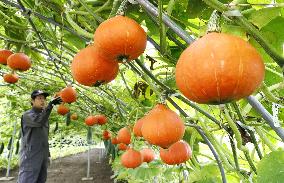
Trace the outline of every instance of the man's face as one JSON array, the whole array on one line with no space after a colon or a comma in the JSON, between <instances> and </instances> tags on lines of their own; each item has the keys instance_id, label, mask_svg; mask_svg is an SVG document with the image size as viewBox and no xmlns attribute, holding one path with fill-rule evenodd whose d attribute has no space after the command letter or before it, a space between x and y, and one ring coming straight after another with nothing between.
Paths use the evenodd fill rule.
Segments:
<instances>
[{"instance_id":1,"label":"man's face","mask_svg":"<svg viewBox=\"0 0 284 183\"><path fill-rule=\"evenodd\" d=\"M44 95L39 95L34 98L36 99L32 99L32 101L33 107L37 108L42 109L45 107L46 103L46 99Z\"/></svg>"}]
</instances>

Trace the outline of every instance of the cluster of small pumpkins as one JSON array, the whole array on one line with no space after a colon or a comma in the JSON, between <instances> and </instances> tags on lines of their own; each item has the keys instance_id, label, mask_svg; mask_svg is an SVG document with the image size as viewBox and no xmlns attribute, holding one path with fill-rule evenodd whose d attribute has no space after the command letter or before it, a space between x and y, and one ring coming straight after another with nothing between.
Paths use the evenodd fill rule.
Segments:
<instances>
[{"instance_id":1,"label":"cluster of small pumpkins","mask_svg":"<svg viewBox=\"0 0 284 183\"><path fill-rule=\"evenodd\" d=\"M87 47L81 50L77 53L73 59L71 66L71 72L74 79L79 83L86 86L98 86L109 82L115 79L118 73L119 63L123 62L130 61L137 58L143 53L146 47L147 39L146 33L140 25L132 19L130 18L118 15L105 21L99 25L94 34L94 44Z\"/></svg>"},{"instance_id":2,"label":"cluster of small pumpkins","mask_svg":"<svg viewBox=\"0 0 284 183\"><path fill-rule=\"evenodd\" d=\"M58 106L57 109L57 113L64 116L65 115L70 111L68 107L67 105L66 107L66 103L70 104L76 101L77 99L77 93L75 89L70 85L68 85L68 86L64 88L60 91L56 93L54 97L60 96L63 102L63 103ZM73 120L77 120L78 119L78 115L75 113L74 113L69 117Z\"/></svg>"},{"instance_id":3,"label":"cluster of small pumpkins","mask_svg":"<svg viewBox=\"0 0 284 183\"><path fill-rule=\"evenodd\" d=\"M184 134L185 128L184 124L181 118L173 111L163 104L157 104L153 109L149 111L146 115L137 121L133 127L132 131L134 135L138 138L142 138L150 144L160 146L160 157L163 162L170 165L180 164L186 162L190 158L192 154L190 146L186 142L182 140ZM136 150L128 145L131 144L131 130L127 127L123 127L118 131L117 136L111 139L111 143L117 145L119 150L126 151L122 154L121 159L121 163L124 167L129 168L135 168L139 166L144 162L148 163L154 160L155 156L154 151L150 148L145 148L139 151ZM109 132L104 131L103 135L108 132L109 135Z\"/></svg>"},{"instance_id":4,"label":"cluster of small pumpkins","mask_svg":"<svg viewBox=\"0 0 284 183\"><path fill-rule=\"evenodd\" d=\"M12 51L5 49L1 50L0 51L0 64L4 65L8 65L9 68L13 70L11 71L13 72L2 75L5 82L12 84L16 83L19 79L19 76L14 72L17 71L27 71L31 66L31 62L28 56L23 53L13 53Z\"/></svg>"}]
</instances>

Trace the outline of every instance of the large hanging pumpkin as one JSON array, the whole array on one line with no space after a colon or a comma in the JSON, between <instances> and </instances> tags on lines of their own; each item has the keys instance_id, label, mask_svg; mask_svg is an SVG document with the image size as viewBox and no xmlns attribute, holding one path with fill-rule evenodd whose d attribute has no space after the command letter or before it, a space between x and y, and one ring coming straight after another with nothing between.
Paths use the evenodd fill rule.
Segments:
<instances>
[{"instance_id":1,"label":"large hanging pumpkin","mask_svg":"<svg viewBox=\"0 0 284 183\"><path fill-rule=\"evenodd\" d=\"M11 69L16 70L23 71L27 71L31 66L31 62L28 56L23 53L15 53L11 55L10 55L7 60L7 64Z\"/></svg>"},{"instance_id":2,"label":"large hanging pumpkin","mask_svg":"<svg viewBox=\"0 0 284 183\"><path fill-rule=\"evenodd\" d=\"M128 145L129 143L130 145L131 139L131 134L127 127L125 127L123 128L118 131L117 138L119 142L119 143L123 143Z\"/></svg>"},{"instance_id":3,"label":"large hanging pumpkin","mask_svg":"<svg viewBox=\"0 0 284 183\"><path fill-rule=\"evenodd\" d=\"M241 38L227 34L221 33L210 33L196 41L187 48L181 55L176 66L176 82L179 89L187 98L198 103L211 104L219 104L241 99L250 95L260 86L264 78L264 64L260 55L255 48Z\"/></svg>"},{"instance_id":4,"label":"large hanging pumpkin","mask_svg":"<svg viewBox=\"0 0 284 183\"><path fill-rule=\"evenodd\" d=\"M130 147L127 151L122 154L121 159L121 163L124 167L129 168L135 168L141 165L142 163L142 157L140 152L135 150L131 148Z\"/></svg>"},{"instance_id":5,"label":"large hanging pumpkin","mask_svg":"<svg viewBox=\"0 0 284 183\"><path fill-rule=\"evenodd\" d=\"M67 103L71 103L76 101L77 97L77 94L75 89L71 86L67 86L67 87L61 90L60 92L60 96L63 102Z\"/></svg>"},{"instance_id":6,"label":"large hanging pumpkin","mask_svg":"<svg viewBox=\"0 0 284 183\"><path fill-rule=\"evenodd\" d=\"M152 144L157 145L161 147L166 148L172 144L180 140L183 136L185 131L185 127L183 122L181 118L173 111L166 107L166 106L162 104L158 104L144 117L143 122L143 124L141 130L143 136L145 140Z\"/></svg>"},{"instance_id":7,"label":"large hanging pumpkin","mask_svg":"<svg viewBox=\"0 0 284 183\"><path fill-rule=\"evenodd\" d=\"M63 104L60 104L57 109L57 113L61 115L64 115L68 113L69 112L69 108Z\"/></svg>"},{"instance_id":8,"label":"large hanging pumpkin","mask_svg":"<svg viewBox=\"0 0 284 183\"><path fill-rule=\"evenodd\" d=\"M191 158L192 152L190 147L187 143L183 141L179 141L171 145L168 149L164 149L160 148L160 156L163 162L170 165L179 164L185 162Z\"/></svg>"},{"instance_id":9,"label":"large hanging pumpkin","mask_svg":"<svg viewBox=\"0 0 284 183\"><path fill-rule=\"evenodd\" d=\"M7 60L9 56L13 54L13 52L9 50L7 50L3 49L5 50L0 50L0 64L7 65Z\"/></svg>"},{"instance_id":10,"label":"large hanging pumpkin","mask_svg":"<svg viewBox=\"0 0 284 183\"><path fill-rule=\"evenodd\" d=\"M5 82L12 84L16 83L19 79L18 75L14 73L10 73L8 74L4 74L3 78Z\"/></svg>"},{"instance_id":11,"label":"large hanging pumpkin","mask_svg":"<svg viewBox=\"0 0 284 183\"><path fill-rule=\"evenodd\" d=\"M146 47L147 39L146 33L140 25L132 19L130 18L118 15L105 21L99 25L95 32L94 36L94 40L96 47L103 56L112 59L114 59L120 62L124 59L131 60L135 59L143 53Z\"/></svg>"},{"instance_id":12,"label":"large hanging pumpkin","mask_svg":"<svg viewBox=\"0 0 284 183\"><path fill-rule=\"evenodd\" d=\"M79 83L86 86L97 86L101 84L107 83L113 80L117 76L119 67L117 62L113 60L105 60L107 59L101 57L97 51L95 50L94 46L88 46L77 53L74 58L71 65L71 72L74 79Z\"/></svg>"}]
</instances>

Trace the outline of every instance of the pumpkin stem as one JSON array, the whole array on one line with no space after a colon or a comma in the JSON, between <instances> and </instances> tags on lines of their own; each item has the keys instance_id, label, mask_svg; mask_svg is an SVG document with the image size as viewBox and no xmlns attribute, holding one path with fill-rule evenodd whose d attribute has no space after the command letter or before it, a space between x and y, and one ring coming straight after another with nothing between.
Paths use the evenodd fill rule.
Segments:
<instances>
[{"instance_id":1,"label":"pumpkin stem","mask_svg":"<svg viewBox=\"0 0 284 183\"><path fill-rule=\"evenodd\" d=\"M125 15L125 12L127 8L128 0L124 0L119 7L117 11L116 15L121 15L121 16Z\"/></svg>"},{"instance_id":2,"label":"pumpkin stem","mask_svg":"<svg viewBox=\"0 0 284 183\"><path fill-rule=\"evenodd\" d=\"M105 81L98 81L92 86L94 87L98 87L102 85Z\"/></svg>"},{"instance_id":3,"label":"pumpkin stem","mask_svg":"<svg viewBox=\"0 0 284 183\"><path fill-rule=\"evenodd\" d=\"M206 32L207 34L211 32L221 32L220 20L221 16L220 12L219 12L216 10L214 10L211 15L207 25L207 32Z\"/></svg>"},{"instance_id":4,"label":"pumpkin stem","mask_svg":"<svg viewBox=\"0 0 284 183\"><path fill-rule=\"evenodd\" d=\"M122 62L124 64L125 62L126 64L129 58L129 55L119 55L117 58L118 62Z\"/></svg>"}]
</instances>

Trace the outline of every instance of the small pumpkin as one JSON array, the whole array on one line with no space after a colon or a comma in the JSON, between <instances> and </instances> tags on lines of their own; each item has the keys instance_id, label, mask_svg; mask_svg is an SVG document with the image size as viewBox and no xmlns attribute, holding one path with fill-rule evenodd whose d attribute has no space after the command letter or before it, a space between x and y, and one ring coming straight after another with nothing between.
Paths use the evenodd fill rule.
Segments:
<instances>
[{"instance_id":1,"label":"small pumpkin","mask_svg":"<svg viewBox=\"0 0 284 183\"><path fill-rule=\"evenodd\" d=\"M96 118L93 116L92 115L88 116L85 120L85 124L88 126L92 126L96 124L97 122Z\"/></svg>"},{"instance_id":2,"label":"small pumpkin","mask_svg":"<svg viewBox=\"0 0 284 183\"><path fill-rule=\"evenodd\" d=\"M118 145L118 149L123 151L127 150L128 146L126 144L117 142L120 143Z\"/></svg>"},{"instance_id":3,"label":"small pumpkin","mask_svg":"<svg viewBox=\"0 0 284 183\"><path fill-rule=\"evenodd\" d=\"M78 115L75 113L73 113L70 118L73 120L77 120L78 119Z\"/></svg>"},{"instance_id":4,"label":"small pumpkin","mask_svg":"<svg viewBox=\"0 0 284 183\"><path fill-rule=\"evenodd\" d=\"M15 53L11 55L10 55L7 60L7 64L11 69L16 70L23 71L27 71L31 66L31 62L28 56L23 53Z\"/></svg>"},{"instance_id":5,"label":"small pumpkin","mask_svg":"<svg viewBox=\"0 0 284 183\"><path fill-rule=\"evenodd\" d=\"M113 60L108 60L104 58L103 58L99 55L98 51L95 50L94 46L88 46L77 53L74 58L71 65L71 72L74 79L79 83L86 86L99 86L100 84L104 84L114 80L118 73L118 69L119 67L117 62Z\"/></svg>"},{"instance_id":6,"label":"small pumpkin","mask_svg":"<svg viewBox=\"0 0 284 183\"><path fill-rule=\"evenodd\" d=\"M111 135L109 131L105 130L103 132L103 139L105 140L109 140L111 137Z\"/></svg>"},{"instance_id":7,"label":"small pumpkin","mask_svg":"<svg viewBox=\"0 0 284 183\"><path fill-rule=\"evenodd\" d=\"M125 59L129 61L138 58L144 51L146 47L147 40L147 36L145 32L141 26L137 22L130 18L123 16L119 15L105 21L99 25L95 32L94 37L94 41L99 53L104 57L108 58L112 60L117 60L119 63Z\"/></svg>"},{"instance_id":8,"label":"small pumpkin","mask_svg":"<svg viewBox=\"0 0 284 183\"><path fill-rule=\"evenodd\" d=\"M63 102L67 103L71 103L75 102L77 98L77 94L75 89L70 85L60 91L60 93L59 93L61 98Z\"/></svg>"},{"instance_id":9,"label":"small pumpkin","mask_svg":"<svg viewBox=\"0 0 284 183\"><path fill-rule=\"evenodd\" d=\"M143 148L145 149L140 150L141 156L142 154L143 162L147 162L148 163L154 160L155 156L154 151L152 149L148 148Z\"/></svg>"},{"instance_id":10,"label":"small pumpkin","mask_svg":"<svg viewBox=\"0 0 284 183\"><path fill-rule=\"evenodd\" d=\"M18 75L14 73L10 73L8 74L4 74L3 78L5 82L12 84L16 83L19 79Z\"/></svg>"},{"instance_id":11,"label":"small pumpkin","mask_svg":"<svg viewBox=\"0 0 284 183\"><path fill-rule=\"evenodd\" d=\"M13 52L12 51L3 49L4 50L0 50L0 64L7 65L7 60L9 56L13 54Z\"/></svg>"},{"instance_id":12,"label":"small pumpkin","mask_svg":"<svg viewBox=\"0 0 284 183\"><path fill-rule=\"evenodd\" d=\"M265 71L263 60L255 48L239 37L223 33L209 33L191 44L181 55L176 66L176 73L175 77L177 86L183 95L184 95L190 100L203 104L217 104L226 103L231 101L235 101L250 95L259 87L263 80Z\"/></svg>"},{"instance_id":13,"label":"small pumpkin","mask_svg":"<svg viewBox=\"0 0 284 183\"><path fill-rule=\"evenodd\" d=\"M131 139L131 134L127 127L123 127L125 128L122 128L118 131L117 138L120 143L123 143L128 145L129 143L130 145Z\"/></svg>"},{"instance_id":14,"label":"small pumpkin","mask_svg":"<svg viewBox=\"0 0 284 183\"><path fill-rule=\"evenodd\" d=\"M111 143L114 145L118 144L119 142L117 138L118 137L114 137L111 139Z\"/></svg>"},{"instance_id":15,"label":"small pumpkin","mask_svg":"<svg viewBox=\"0 0 284 183\"><path fill-rule=\"evenodd\" d=\"M140 137L142 137L142 133L141 130L143 123L143 118L142 118L138 120L137 121L134 126L133 128L133 132L135 136Z\"/></svg>"},{"instance_id":16,"label":"small pumpkin","mask_svg":"<svg viewBox=\"0 0 284 183\"><path fill-rule=\"evenodd\" d=\"M93 116L96 118L98 124L101 125L105 125L103 124L107 123L107 119L105 115L100 114L98 115Z\"/></svg>"},{"instance_id":17,"label":"small pumpkin","mask_svg":"<svg viewBox=\"0 0 284 183\"><path fill-rule=\"evenodd\" d=\"M68 113L69 112L69 108L63 104L60 104L57 109L57 113L61 115L64 115Z\"/></svg>"},{"instance_id":18,"label":"small pumpkin","mask_svg":"<svg viewBox=\"0 0 284 183\"><path fill-rule=\"evenodd\" d=\"M167 149L160 148L160 156L163 162L170 165L178 164L183 163L190 159L192 155L192 152L190 146L184 141L180 141L173 144Z\"/></svg>"},{"instance_id":19,"label":"small pumpkin","mask_svg":"<svg viewBox=\"0 0 284 183\"><path fill-rule=\"evenodd\" d=\"M134 168L139 167L142 163L142 157L140 152L135 150L131 148L130 147L127 151L122 154L121 159L121 163L124 167L129 168Z\"/></svg>"},{"instance_id":20,"label":"small pumpkin","mask_svg":"<svg viewBox=\"0 0 284 183\"><path fill-rule=\"evenodd\" d=\"M182 139L183 136L185 131L185 127L183 122L181 118L173 111L169 109L169 108L162 104L158 104L144 117L143 122L143 124L141 130L143 136L145 140L152 144L165 148L169 147L172 144Z\"/></svg>"}]
</instances>

